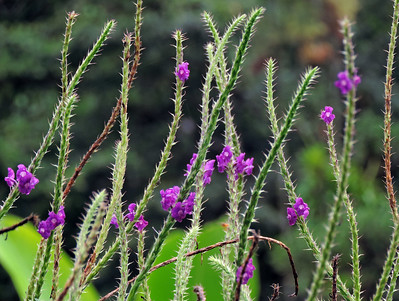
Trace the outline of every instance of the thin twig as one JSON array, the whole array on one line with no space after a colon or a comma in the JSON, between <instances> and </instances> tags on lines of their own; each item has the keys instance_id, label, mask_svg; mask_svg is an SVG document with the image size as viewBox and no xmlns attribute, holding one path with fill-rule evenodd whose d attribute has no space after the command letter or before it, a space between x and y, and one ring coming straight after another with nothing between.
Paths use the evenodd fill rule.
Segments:
<instances>
[{"instance_id":1,"label":"thin twig","mask_svg":"<svg viewBox=\"0 0 399 301\"><path fill-rule=\"evenodd\" d=\"M36 215L32 214L30 215L19 222L11 226L1 229L0 230L0 235L4 233L6 233L16 229L17 228L25 224L30 221L36 226L37 226L39 222L39 217Z\"/></svg>"},{"instance_id":2,"label":"thin twig","mask_svg":"<svg viewBox=\"0 0 399 301\"><path fill-rule=\"evenodd\" d=\"M269 243L273 243L277 244L281 247L287 252L292 270L294 278L295 284L295 293L291 295L297 295L299 286L298 283L298 276L295 267L292 255L289 248L285 244L278 240L269 237L259 236L258 239L262 241L266 241ZM231 240L220 242L185 254L185 257L188 257L207 252L213 249L223 247L223 246L239 242L239 238ZM169 264L177 261L177 256L170 259L154 266L148 271L148 274L156 270ZM111 297L118 292L119 288L115 289L103 297L98 300L103 301ZM129 284L135 281L137 276L129 280ZM249 236L247 240L253 240L255 236Z\"/></svg>"}]
</instances>

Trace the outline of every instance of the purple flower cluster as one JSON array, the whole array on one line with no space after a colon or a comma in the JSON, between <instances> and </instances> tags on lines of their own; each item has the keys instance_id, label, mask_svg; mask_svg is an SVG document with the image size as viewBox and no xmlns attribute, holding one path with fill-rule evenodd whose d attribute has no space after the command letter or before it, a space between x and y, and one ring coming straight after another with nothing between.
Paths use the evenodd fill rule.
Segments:
<instances>
[{"instance_id":1,"label":"purple flower cluster","mask_svg":"<svg viewBox=\"0 0 399 301\"><path fill-rule=\"evenodd\" d=\"M174 187L166 189L167 190L161 190L160 193L162 200L161 198L161 203L163 210L167 211L172 207L173 207L177 199L180 192L180 188L178 186L174 186Z\"/></svg>"},{"instance_id":2,"label":"purple flower cluster","mask_svg":"<svg viewBox=\"0 0 399 301\"><path fill-rule=\"evenodd\" d=\"M217 155L216 157L218 164L218 169L219 173L223 173L227 168L229 163L231 160L233 156L233 154L230 146L228 145L226 146L225 146L220 155Z\"/></svg>"},{"instance_id":3,"label":"purple flower cluster","mask_svg":"<svg viewBox=\"0 0 399 301\"><path fill-rule=\"evenodd\" d=\"M137 206L135 203L131 203L128 207L128 209L129 213L126 214L124 218L129 220L131 222L134 220L136 212L135 211L135 210ZM148 224L148 221L145 220L142 214L134 225L140 233L141 233ZM110 224L114 225L117 228L119 228L119 225L115 214L113 214Z\"/></svg>"},{"instance_id":4,"label":"purple flower cluster","mask_svg":"<svg viewBox=\"0 0 399 301\"><path fill-rule=\"evenodd\" d=\"M335 118L335 115L332 113L333 109L333 108L329 106L325 106L325 108L321 113L320 117L327 125L331 123Z\"/></svg>"},{"instance_id":5,"label":"purple flower cluster","mask_svg":"<svg viewBox=\"0 0 399 301\"><path fill-rule=\"evenodd\" d=\"M339 80L335 81L335 86L340 89L342 95L343 94L347 94L351 89L355 87L361 82L361 78L356 74L351 79L347 70L341 72L339 72L337 76Z\"/></svg>"},{"instance_id":6,"label":"purple flower cluster","mask_svg":"<svg viewBox=\"0 0 399 301\"><path fill-rule=\"evenodd\" d=\"M287 218L289 222L290 227L291 226L295 225L296 221L299 216L303 216L303 217L305 221L307 217L309 214L310 207L304 202L302 198L300 198L300 197L296 199L294 206L294 208L290 207L287 208Z\"/></svg>"},{"instance_id":7,"label":"purple flower cluster","mask_svg":"<svg viewBox=\"0 0 399 301\"><path fill-rule=\"evenodd\" d=\"M214 168L214 166L215 160L210 160L203 163L202 168L204 169L203 180L203 184L206 185L211 183L211 178ZM187 164L187 170L184 176L188 176L188 175L191 170L192 166L197 158L198 155L195 153L193 153L193 155L191 159L189 164Z\"/></svg>"},{"instance_id":8,"label":"purple flower cluster","mask_svg":"<svg viewBox=\"0 0 399 301\"><path fill-rule=\"evenodd\" d=\"M8 168L8 173L7 177L4 178L6 182L9 187L13 187L14 185L18 185L18 188L21 194L29 195L32 189L34 189L36 185L40 182L39 181L33 174L29 172L25 166L26 165L20 164L19 163L18 168L18 169L16 173L16 178L15 175L14 171L12 168Z\"/></svg>"},{"instance_id":9,"label":"purple flower cluster","mask_svg":"<svg viewBox=\"0 0 399 301\"><path fill-rule=\"evenodd\" d=\"M242 153L234 159L233 154L230 146L226 146L223 150L221 154L216 156L216 160L210 160L206 161L202 164L203 174L203 185L211 184L211 179L213 172L215 163L217 160L218 170L220 172L224 172L228 166L229 163L231 162L235 172L236 179L238 179L239 175L245 173L249 175L252 174L253 167L253 158L248 159L244 159L246 153ZM195 193L191 192L187 199L182 202L177 202L180 191L180 187L174 185L173 187L160 191L161 199L161 203L163 210L167 211L171 210L171 215L176 221L181 222L184 220L187 215L191 215L193 211L195 197ZM195 152L191 157L189 164L187 164L187 172L183 175L188 176L191 169L198 156Z\"/></svg>"},{"instance_id":10,"label":"purple flower cluster","mask_svg":"<svg viewBox=\"0 0 399 301\"><path fill-rule=\"evenodd\" d=\"M52 230L54 230L57 226L62 225L65 223L65 217L64 206L60 206L60 208L57 214L53 212L49 212L49 215L47 219L39 223L38 230L39 234L41 234L44 239L47 239L50 235Z\"/></svg>"},{"instance_id":11,"label":"purple flower cluster","mask_svg":"<svg viewBox=\"0 0 399 301\"><path fill-rule=\"evenodd\" d=\"M195 194L194 192L191 192L188 198L182 202L177 202L174 206L171 211L171 215L176 221L181 222L182 222L185 217L192 214L194 206Z\"/></svg>"},{"instance_id":12,"label":"purple flower cluster","mask_svg":"<svg viewBox=\"0 0 399 301\"><path fill-rule=\"evenodd\" d=\"M241 153L240 155L235 158L233 158L233 154L230 146L227 145L223 150L220 155L216 156L218 167L218 171L221 173L225 171L228 166L228 164L232 161L235 174L235 178L238 179L239 175L244 173L248 175L252 174L253 168L254 168L253 163L254 158L250 158L245 160L245 153Z\"/></svg>"},{"instance_id":13,"label":"purple flower cluster","mask_svg":"<svg viewBox=\"0 0 399 301\"><path fill-rule=\"evenodd\" d=\"M182 222L187 215L191 215L193 211L195 197L195 193L193 192L190 193L188 198L182 202L176 202L180 192L180 189L177 185L173 187L165 190L160 190L161 198L161 204L163 209L168 212L171 207L171 215L177 222Z\"/></svg>"},{"instance_id":14,"label":"purple flower cluster","mask_svg":"<svg viewBox=\"0 0 399 301\"><path fill-rule=\"evenodd\" d=\"M253 264L252 258L250 258L244 272L242 280L242 284L247 284L249 279L253 277L253 271L255 270L255 266ZM236 276L236 281L239 282L242 270L242 266L241 266L237 269Z\"/></svg>"},{"instance_id":15,"label":"purple flower cluster","mask_svg":"<svg viewBox=\"0 0 399 301\"><path fill-rule=\"evenodd\" d=\"M177 66L179 67L176 67L175 74L182 82L184 82L188 79L190 74L190 70L188 68L189 63L185 62L182 63Z\"/></svg>"}]
</instances>

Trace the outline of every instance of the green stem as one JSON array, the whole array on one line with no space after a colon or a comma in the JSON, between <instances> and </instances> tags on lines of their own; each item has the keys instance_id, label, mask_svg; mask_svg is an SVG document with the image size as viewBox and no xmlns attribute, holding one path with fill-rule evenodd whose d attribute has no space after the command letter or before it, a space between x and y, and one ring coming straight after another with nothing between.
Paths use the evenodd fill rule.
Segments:
<instances>
[{"instance_id":1,"label":"green stem","mask_svg":"<svg viewBox=\"0 0 399 301\"><path fill-rule=\"evenodd\" d=\"M298 108L313 80L318 76L319 68L315 67L307 72L306 73L295 98L286 117L285 122L278 136L274 142L265 162L262 167L253 187L251 197L248 204L243 221L240 234L239 250L236 263L239 267L242 264L243 256L245 250L249 227L253 220L255 213L255 209L263 187L264 186L266 177L275 158L287 134L291 127Z\"/></svg>"},{"instance_id":2,"label":"green stem","mask_svg":"<svg viewBox=\"0 0 399 301\"><path fill-rule=\"evenodd\" d=\"M136 278L136 279L131 288L126 301L133 301L138 289L140 285L147 275L148 272L152 266L161 250L163 243L166 239L170 231L175 224L175 220L174 220L169 213L167 220L166 220L162 229L154 243L148 256L147 257L144 267L140 271Z\"/></svg>"}]
</instances>

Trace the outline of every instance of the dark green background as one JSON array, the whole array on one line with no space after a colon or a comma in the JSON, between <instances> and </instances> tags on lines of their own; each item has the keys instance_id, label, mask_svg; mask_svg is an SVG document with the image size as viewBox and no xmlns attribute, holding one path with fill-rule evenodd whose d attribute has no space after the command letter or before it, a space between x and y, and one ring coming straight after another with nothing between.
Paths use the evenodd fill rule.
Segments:
<instances>
[{"instance_id":1,"label":"dark green background","mask_svg":"<svg viewBox=\"0 0 399 301\"><path fill-rule=\"evenodd\" d=\"M244 151L255 158L255 175L269 148L270 129L264 104L264 60L273 56L278 62L276 89L278 112L281 116L288 106L300 75L307 66L319 65L322 71L320 79L305 103L289 137L286 149L300 196L310 205L309 225L316 237L323 237L325 221L331 206L335 186L328 160L323 123L317 116L325 105L334 106L337 147L341 147L344 103L334 84L337 73L343 68L338 20L347 14L354 22L357 63L362 82L358 90L356 141L349 189L357 214L361 238L362 266L365 297L373 293L389 240L392 225L384 192L382 163L383 91L384 70L392 10L391 1L366 0L360 1L280 0L260 1L196 0L186 1L176 0L164 1L144 0L142 39L144 49L137 79L131 92L129 106L130 149L124 199L129 203L138 202L159 158L171 119L174 74L174 53L172 32L180 28L187 37L184 57L190 64L190 78L187 82L183 117L172 159L159 189L180 184L198 137L200 91L205 71L204 45L210 39L200 15L204 10L212 13L221 31L233 16L248 12L255 6L265 6L267 11L259 24L232 99L237 127ZM119 94L123 32L133 29L134 8L131 1L90 1L0 0L0 169L3 178L8 168L21 163L28 165L44 134L60 92L60 71L59 62L66 12L74 10L80 14L74 27L69 59L71 72L75 69L97 37L106 20L115 19L119 25L77 89L80 97L73 119L69 175L103 127ZM301 299L303 299L314 267L313 259L294 228L289 227L285 217L287 200L280 176L274 172L268 174L268 183L257 213L259 223L253 224L263 235L278 238L291 247L299 274ZM110 187L110 170L113 160L113 147L118 136L116 127L110 137L88 163L67 200L65 250L73 251L77 228L84 206L93 191ZM22 196L10 212L24 217L32 212L45 218L51 201L52 185L55 176L56 150L55 145L44 159L42 167L37 173L40 183L30 196ZM265 245L258 251L263 291L260 301L271 295L270 284L278 282L283 286L281 300L292 292L292 277L285 253L278 248L270 249ZM226 212L224 176L215 172L212 183L207 189L207 201L203 216L205 220L212 220ZM334 253L341 253L340 272L350 277L350 246L345 215L342 220ZM114 260L96 283L101 294L117 286L117 260ZM158 189L146 212L151 228L159 229L165 215L159 204ZM12 300L16 297L8 287L7 275L0 271L0 300ZM209 154L212 158L222 150L222 127L218 128ZM392 161L394 176L398 175L398 140L394 139ZM393 121L398 120L399 104L393 97ZM0 187L0 199L4 199L9 191L4 182ZM393 123L393 136L398 136L399 127ZM227 53L231 59L235 48L230 46ZM249 177L248 188L254 180ZM232 41L237 44L237 34ZM330 289L326 287L325 299Z\"/></svg>"}]
</instances>

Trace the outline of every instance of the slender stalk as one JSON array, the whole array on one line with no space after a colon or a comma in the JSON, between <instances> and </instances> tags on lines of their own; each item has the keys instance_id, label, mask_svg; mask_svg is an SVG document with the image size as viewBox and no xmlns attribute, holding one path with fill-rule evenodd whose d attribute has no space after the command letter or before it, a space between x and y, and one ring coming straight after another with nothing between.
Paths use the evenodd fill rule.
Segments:
<instances>
[{"instance_id":1,"label":"slender stalk","mask_svg":"<svg viewBox=\"0 0 399 301\"><path fill-rule=\"evenodd\" d=\"M390 40L388 48L388 52L386 70L386 77L384 87L385 108L384 117L384 158L385 180L385 184L387 192L387 196L395 223L399 222L398 218L398 213L395 195L394 192L392 175L391 168L391 124L392 114L391 109L392 87L392 76L395 53L397 34L397 30L399 19L399 1L393 1L394 9L392 22L390 36Z\"/></svg>"},{"instance_id":2,"label":"slender stalk","mask_svg":"<svg viewBox=\"0 0 399 301\"><path fill-rule=\"evenodd\" d=\"M145 245L144 243L145 239L145 231L143 231L138 233L137 255L138 257L138 269L140 270L144 267L145 261L144 253ZM142 285L144 299L148 301L151 301L150 295L150 291L147 280L148 280L148 276L143 280Z\"/></svg>"},{"instance_id":3,"label":"slender stalk","mask_svg":"<svg viewBox=\"0 0 399 301\"><path fill-rule=\"evenodd\" d=\"M340 215L340 211L343 202L345 202L352 236L352 257L354 292L354 296L355 300L360 300L361 289L360 278L360 269L357 224L352 206L347 195L347 185L350 172L351 158L351 153L353 148L355 117L356 89L355 85L346 95L346 108L344 137L342 153L341 166L334 166L335 173L339 176L337 179L337 189L335 203L332 211L330 215L326 238L323 245L320 261L318 263L311 286L308 298L310 301L315 299L321 286L325 272L325 268L331 254L331 250L336 231L338 220ZM353 78L356 72L356 68L354 62L355 58L352 40L352 34L349 21L345 19L342 23L342 30L344 37L344 46L345 64L350 78ZM331 158L333 166L339 160L336 158ZM329 144L334 144L334 142L329 142Z\"/></svg>"},{"instance_id":4,"label":"slender stalk","mask_svg":"<svg viewBox=\"0 0 399 301\"><path fill-rule=\"evenodd\" d=\"M122 87L122 104L120 116L121 116L121 128L120 132L121 138L121 148L119 149L121 153L116 153L116 160L120 157L123 162L120 167L116 162L115 167L122 168L124 173L126 172L126 164L128 148L128 118L127 114L128 94L129 89L128 85L129 73L129 65L131 41L131 36L126 33L124 40L125 46L123 56ZM121 271L120 289L117 300L121 301L125 300L127 290L129 273L128 265L129 261L128 242L128 236L126 230L125 223L122 211L122 202L120 197L116 207L117 207L116 214L119 226L119 238L121 247L120 250L120 273ZM121 197L122 193L123 182L120 189L114 186L113 193L117 188Z\"/></svg>"},{"instance_id":5,"label":"slender stalk","mask_svg":"<svg viewBox=\"0 0 399 301\"><path fill-rule=\"evenodd\" d=\"M95 194L90 207L85 217L77 242L76 255L73 270L57 300L58 301L62 301L70 290L69 300L78 300L81 293L79 287L80 278L83 272L84 263L95 240L102 225L106 209L105 202L106 194L104 190L96 194Z\"/></svg>"},{"instance_id":6,"label":"slender stalk","mask_svg":"<svg viewBox=\"0 0 399 301\"><path fill-rule=\"evenodd\" d=\"M380 279L377 285L376 291L373 297L373 301L381 301L387 284L389 280L389 275L392 268L396 269L395 262L395 257L399 243L399 223L396 223L395 226L390 243L390 246L388 250L383 269ZM397 261L396 264L397 266Z\"/></svg>"},{"instance_id":7,"label":"slender stalk","mask_svg":"<svg viewBox=\"0 0 399 301\"><path fill-rule=\"evenodd\" d=\"M40 263L42 262L44 253L45 241L46 240L42 239L39 244L34 263L31 277L28 286L26 294L25 299L27 301L33 300L33 296L35 288L37 281L37 274L39 273L40 267Z\"/></svg>"},{"instance_id":8,"label":"slender stalk","mask_svg":"<svg viewBox=\"0 0 399 301\"><path fill-rule=\"evenodd\" d=\"M396 286L398 275L399 275L398 252L396 253L396 257L393 269L391 273L390 280L388 284L386 300L388 301L392 301L393 299L393 295L396 290Z\"/></svg>"},{"instance_id":9,"label":"slender stalk","mask_svg":"<svg viewBox=\"0 0 399 301\"><path fill-rule=\"evenodd\" d=\"M318 76L319 68L316 67L306 72L296 94L292 104L286 117L285 122L279 134L276 138L268 155L255 182L249 202L244 217L240 234L240 238L239 249L237 259L237 264L242 265L243 255L245 250L249 227L253 220L256 206L264 185L266 177L275 158L287 134L291 127L298 108L305 96L312 83Z\"/></svg>"},{"instance_id":10,"label":"slender stalk","mask_svg":"<svg viewBox=\"0 0 399 301\"><path fill-rule=\"evenodd\" d=\"M162 229L154 243L148 255L144 266L136 277L134 283L133 283L127 298L126 301L130 301L134 300L134 298L140 285L145 278L160 252L164 242L175 223L175 221L169 213L167 220L166 220Z\"/></svg>"},{"instance_id":11,"label":"slender stalk","mask_svg":"<svg viewBox=\"0 0 399 301\"><path fill-rule=\"evenodd\" d=\"M175 104L175 110L172 123L170 127L170 131L164 148L161 154L161 159L155 170L154 175L144 192L143 198L139 203L137 207L135 218L126 228L126 232L129 233L132 231L134 224L145 208L148 202L151 198L154 190L158 184L163 173L170 158L172 148L175 143L176 135L179 125L182 113L182 106L183 86L181 81L176 83L176 89L174 102ZM119 248L120 244L120 240L115 240L111 247L107 251L102 258L98 261L96 265L87 269L87 277L84 282L89 283L107 263ZM98 255L98 251L93 254Z\"/></svg>"}]
</instances>

